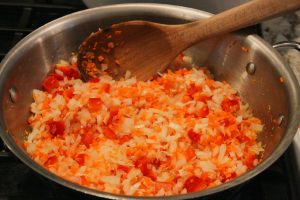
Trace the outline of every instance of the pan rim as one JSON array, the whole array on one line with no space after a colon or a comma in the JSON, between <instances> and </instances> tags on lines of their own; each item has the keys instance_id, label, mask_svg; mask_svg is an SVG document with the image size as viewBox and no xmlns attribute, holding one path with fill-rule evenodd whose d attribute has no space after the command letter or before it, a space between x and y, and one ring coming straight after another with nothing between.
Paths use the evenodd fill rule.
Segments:
<instances>
[{"instance_id":1,"label":"pan rim","mask_svg":"<svg viewBox=\"0 0 300 200\"><path fill-rule=\"evenodd\" d=\"M267 168L281 156L291 142L297 129L299 123L300 113L295 112L291 118L290 125L292 122L292 125L288 127L285 138L279 144L271 155L271 156L254 168L257 170L252 170L233 180L215 187L203 191L179 195L158 197L139 197L107 193L81 186L61 178L47 170L35 162L26 154L24 150L17 145L13 139L7 132L4 127L5 127L3 116L0 116L0 135L3 140L11 152L19 158L23 162L32 169L45 177L62 185L75 190L81 192L95 196L113 199L187 199L206 196L212 194L226 190L242 183L252 178ZM60 27L62 23L69 22L78 19L83 15L92 15L98 12L117 9L124 9L124 8L136 10L140 8L144 8L156 10L171 10L183 12L190 15L190 19L196 19L202 17L208 17L212 15L209 13L195 9L172 5L147 3L140 3L136 4L118 4L93 8L73 13L52 21L34 31L19 42L16 46L12 48L2 61L0 69L0 85L3 85L4 78L8 72L6 68L12 57L32 40L36 40L41 35L47 31L56 27ZM289 66L282 60L280 55L268 44L259 37L255 35L251 35L251 38L262 45L266 46L270 53L277 57L282 65L286 67L287 72L290 73L290 80L287 81L288 86L295 94L293 98L290 101L293 110L300 110L299 99L300 94L299 91L299 86L297 80ZM4 89L0 86L0 95Z\"/></svg>"}]
</instances>

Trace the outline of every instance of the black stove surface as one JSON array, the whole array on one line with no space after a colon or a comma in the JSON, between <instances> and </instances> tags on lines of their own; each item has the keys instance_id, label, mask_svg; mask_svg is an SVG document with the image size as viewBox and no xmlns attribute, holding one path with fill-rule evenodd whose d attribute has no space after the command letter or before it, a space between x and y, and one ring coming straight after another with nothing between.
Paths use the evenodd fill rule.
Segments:
<instances>
[{"instance_id":1,"label":"black stove surface","mask_svg":"<svg viewBox=\"0 0 300 200\"><path fill-rule=\"evenodd\" d=\"M55 19L70 13L81 10L86 8L81 0L0 0L0 61L4 57L8 50L12 48L18 41L37 28Z\"/></svg>"},{"instance_id":2,"label":"black stove surface","mask_svg":"<svg viewBox=\"0 0 300 200\"><path fill-rule=\"evenodd\" d=\"M83 3L79 0L0 0L0 61L5 56L9 49L13 47L17 42L35 29L48 22L64 15L86 8ZM99 199L64 187L38 174L21 162L5 149L2 141L0 139L0 200L19 200L28 199L33 200L38 199L53 200L60 199L64 200L95 199ZM298 186L299 169L295 168L293 151L289 148L284 155L269 168L251 180L232 189L210 196L201 198L205 200L300 200L300 192Z\"/></svg>"}]
</instances>

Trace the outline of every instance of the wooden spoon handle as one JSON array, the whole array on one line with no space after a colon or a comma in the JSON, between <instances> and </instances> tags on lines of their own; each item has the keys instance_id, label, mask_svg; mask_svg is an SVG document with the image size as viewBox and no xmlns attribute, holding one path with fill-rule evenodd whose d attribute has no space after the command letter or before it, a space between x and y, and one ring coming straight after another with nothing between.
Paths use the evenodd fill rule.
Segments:
<instances>
[{"instance_id":1,"label":"wooden spoon handle","mask_svg":"<svg viewBox=\"0 0 300 200\"><path fill-rule=\"evenodd\" d=\"M187 48L188 47L197 42L206 38L234 31L257 23L262 21L266 19L289 11L296 10L300 8L300 0L252 0L252 1L219 14L205 20L193 22L188 24L184 25L177 26L178 29L176 34L179 40L183 41Z\"/></svg>"}]
</instances>

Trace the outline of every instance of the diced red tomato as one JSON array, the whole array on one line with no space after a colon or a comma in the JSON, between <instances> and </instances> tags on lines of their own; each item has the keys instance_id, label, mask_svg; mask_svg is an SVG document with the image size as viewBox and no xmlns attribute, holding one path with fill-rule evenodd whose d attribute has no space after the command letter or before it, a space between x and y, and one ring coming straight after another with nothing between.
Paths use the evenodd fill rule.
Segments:
<instances>
[{"instance_id":1,"label":"diced red tomato","mask_svg":"<svg viewBox=\"0 0 300 200\"><path fill-rule=\"evenodd\" d=\"M230 125L230 123L228 119L226 118L221 120L220 119L219 123L225 126L225 127L229 125Z\"/></svg>"},{"instance_id":2,"label":"diced red tomato","mask_svg":"<svg viewBox=\"0 0 300 200\"><path fill-rule=\"evenodd\" d=\"M46 166L55 164L58 160L59 159L55 156L50 156L52 157L49 157L47 161L45 163Z\"/></svg>"},{"instance_id":3,"label":"diced red tomato","mask_svg":"<svg viewBox=\"0 0 300 200\"><path fill-rule=\"evenodd\" d=\"M104 92L109 93L111 85L110 87L110 84L106 83L104 85L103 83L102 89Z\"/></svg>"},{"instance_id":4,"label":"diced red tomato","mask_svg":"<svg viewBox=\"0 0 300 200\"><path fill-rule=\"evenodd\" d=\"M142 172L144 175L148 173L148 169L149 170L147 166L148 160L146 157L142 157L138 158L135 162L135 167L139 168Z\"/></svg>"},{"instance_id":5,"label":"diced red tomato","mask_svg":"<svg viewBox=\"0 0 300 200\"><path fill-rule=\"evenodd\" d=\"M222 183L227 182L225 181L229 178L227 176L229 175L226 176L222 171L219 176L219 178Z\"/></svg>"},{"instance_id":6,"label":"diced red tomato","mask_svg":"<svg viewBox=\"0 0 300 200\"><path fill-rule=\"evenodd\" d=\"M89 82L96 83L97 83L101 80L100 79L96 77L91 79L90 78Z\"/></svg>"},{"instance_id":7,"label":"diced red tomato","mask_svg":"<svg viewBox=\"0 0 300 200\"><path fill-rule=\"evenodd\" d=\"M53 92L51 91L59 87L59 79L55 78L57 77L53 75L48 76L43 82L42 85L44 90L50 93Z\"/></svg>"},{"instance_id":8,"label":"diced red tomato","mask_svg":"<svg viewBox=\"0 0 300 200\"><path fill-rule=\"evenodd\" d=\"M99 110L100 109L102 104L102 100L99 98L89 98L88 105L91 109L95 110Z\"/></svg>"},{"instance_id":9,"label":"diced red tomato","mask_svg":"<svg viewBox=\"0 0 300 200\"><path fill-rule=\"evenodd\" d=\"M59 90L54 90L56 91L52 92L53 97L57 96L58 95L64 95L64 92Z\"/></svg>"},{"instance_id":10,"label":"diced red tomato","mask_svg":"<svg viewBox=\"0 0 300 200\"><path fill-rule=\"evenodd\" d=\"M154 171L148 169L147 173L143 174L143 175L148 177L152 179L152 181L156 181L157 177L157 176L154 172Z\"/></svg>"},{"instance_id":11,"label":"diced red tomato","mask_svg":"<svg viewBox=\"0 0 300 200\"><path fill-rule=\"evenodd\" d=\"M231 174L231 178L233 178L237 177L237 176L236 172L232 172Z\"/></svg>"},{"instance_id":12,"label":"diced red tomato","mask_svg":"<svg viewBox=\"0 0 300 200\"><path fill-rule=\"evenodd\" d=\"M92 144L94 140L94 136L91 132L87 132L87 133L82 134L81 139L81 143L85 145L87 147L88 147Z\"/></svg>"},{"instance_id":13,"label":"diced red tomato","mask_svg":"<svg viewBox=\"0 0 300 200\"><path fill-rule=\"evenodd\" d=\"M177 86L176 85L174 82L168 81L164 81L162 84L165 90L169 91Z\"/></svg>"},{"instance_id":14,"label":"diced red tomato","mask_svg":"<svg viewBox=\"0 0 300 200\"><path fill-rule=\"evenodd\" d=\"M122 165L118 165L117 169L120 170L121 170L127 173L130 171L130 167L129 167Z\"/></svg>"},{"instance_id":15,"label":"diced red tomato","mask_svg":"<svg viewBox=\"0 0 300 200\"><path fill-rule=\"evenodd\" d=\"M200 135L195 132L191 129L191 130L188 131L188 136L192 142L192 143L196 143L195 144L199 142L200 140Z\"/></svg>"},{"instance_id":16,"label":"diced red tomato","mask_svg":"<svg viewBox=\"0 0 300 200\"><path fill-rule=\"evenodd\" d=\"M109 110L110 114L109 118L107 122L108 124L112 123L114 117L118 114L119 110L119 108L117 107L110 107Z\"/></svg>"},{"instance_id":17,"label":"diced red tomato","mask_svg":"<svg viewBox=\"0 0 300 200\"><path fill-rule=\"evenodd\" d=\"M64 75L68 77L68 79L74 78L75 79L81 78L80 77L80 75L78 71L69 66L61 66L57 68L64 73Z\"/></svg>"},{"instance_id":18,"label":"diced red tomato","mask_svg":"<svg viewBox=\"0 0 300 200\"><path fill-rule=\"evenodd\" d=\"M185 156L187 161L190 161L191 160L196 156L195 151L192 147L189 147L185 152Z\"/></svg>"},{"instance_id":19,"label":"diced red tomato","mask_svg":"<svg viewBox=\"0 0 300 200\"><path fill-rule=\"evenodd\" d=\"M200 86L196 86L195 83L191 83L187 89L187 94L192 96L196 93L201 91L202 89L202 87Z\"/></svg>"},{"instance_id":20,"label":"diced red tomato","mask_svg":"<svg viewBox=\"0 0 300 200\"><path fill-rule=\"evenodd\" d=\"M65 130L65 125L63 121L50 121L52 122L48 122L49 128L49 130L50 134L54 136L54 137L58 135L63 135Z\"/></svg>"},{"instance_id":21,"label":"diced red tomato","mask_svg":"<svg viewBox=\"0 0 300 200\"><path fill-rule=\"evenodd\" d=\"M80 154L76 155L77 156L73 159L80 165L83 165L85 161L85 155L83 154Z\"/></svg>"},{"instance_id":22,"label":"diced red tomato","mask_svg":"<svg viewBox=\"0 0 300 200\"><path fill-rule=\"evenodd\" d=\"M161 161L159 159L155 158L155 159L151 161L151 163L155 168L159 168L161 164Z\"/></svg>"},{"instance_id":23,"label":"diced red tomato","mask_svg":"<svg viewBox=\"0 0 300 200\"><path fill-rule=\"evenodd\" d=\"M70 99L74 96L73 92L74 94L74 89L73 88L69 88L69 89L64 90L63 95L68 98Z\"/></svg>"},{"instance_id":24,"label":"diced red tomato","mask_svg":"<svg viewBox=\"0 0 300 200\"><path fill-rule=\"evenodd\" d=\"M202 118L207 116L209 114L209 110L207 105L205 104L199 111L198 110L196 114L198 118L199 117Z\"/></svg>"},{"instance_id":25,"label":"diced red tomato","mask_svg":"<svg viewBox=\"0 0 300 200\"><path fill-rule=\"evenodd\" d=\"M196 176L193 176L189 178L185 181L184 186L184 188L188 189L187 190L187 192L194 192L202 190L206 188L207 186L205 182L203 180Z\"/></svg>"},{"instance_id":26,"label":"diced red tomato","mask_svg":"<svg viewBox=\"0 0 300 200\"><path fill-rule=\"evenodd\" d=\"M119 112L119 108L117 107L110 107L109 110L111 116L116 116L118 113Z\"/></svg>"},{"instance_id":27,"label":"diced red tomato","mask_svg":"<svg viewBox=\"0 0 300 200\"><path fill-rule=\"evenodd\" d=\"M229 112L237 112L240 108L240 102L238 98L234 96L230 98L226 98L222 101L221 106L224 111Z\"/></svg>"},{"instance_id":28,"label":"diced red tomato","mask_svg":"<svg viewBox=\"0 0 300 200\"><path fill-rule=\"evenodd\" d=\"M143 174L143 175L148 177L152 179L154 181L156 181L156 176L154 172L150 169L149 170L148 165L153 165L151 166L159 167L156 165L160 165L160 161L159 160L155 160L155 159L152 161L148 160L147 157L143 156L144 157L141 157L135 161L135 167L139 168Z\"/></svg>"},{"instance_id":29,"label":"diced red tomato","mask_svg":"<svg viewBox=\"0 0 300 200\"><path fill-rule=\"evenodd\" d=\"M86 176L80 176L81 180L81 184L84 185L88 185L89 183L89 181L84 177Z\"/></svg>"},{"instance_id":30,"label":"diced red tomato","mask_svg":"<svg viewBox=\"0 0 300 200\"><path fill-rule=\"evenodd\" d=\"M206 96L206 95L200 93L196 93L194 96L194 100L199 101L206 103L210 98L211 100L211 97L210 96Z\"/></svg>"},{"instance_id":31,"label":"diced red tomato","mask_svg":"<svg viewBox=\"0 0 300 200\"><path fill-rule=\"evenodd\" d=\"M248 137L242 132L238 135L237 134L237 139L238 139L240 143L247 142L251 141L252 140Z\"/></svg>"},{"instance_id":32,"label":"diced red tomato","mask_svg":"<svg viewBox=\"0 0 300 200\"><path fill-rule=\"evenodd\" d=\"M63 80L64 78L64 77L58 74L55 73L51 75L53 76L58 80Z\"/></svg>"},{"instance_id":33,"label":"diced red tomato","mask_svg":"<svg viewBox=\"0 0 300 200\"><path fill-rule=\"evenodd\" d=\"M256 155L254 154L249 154L245 157L244 162L244 163L249 169L253 168L254 164L253 166L253 163L256 158Z\"/></svg>"},{"instance_id":34,"label":"diced red tomato","mask_svg":"<svg viewBox=\"0 0 300 200\"><path fill-rule=\"evenodd\" d=\"M133 138L129 135L123 135L123 136L119 138L120 145L121 144L122 144L132 139Z\"/></svg>"},{"instance_id":35,"label":"diced red tomato","mask_svg":"<svg viewBox=\"0 0 300 200\"><path fill-rule=\"evenodd\" d=\"M106 138L113 139L111 140L117 139L117 135L115 133L111 128L108 127L104 127L102 128L104 136L108 137Z\"/></svg>"}]
</instances>

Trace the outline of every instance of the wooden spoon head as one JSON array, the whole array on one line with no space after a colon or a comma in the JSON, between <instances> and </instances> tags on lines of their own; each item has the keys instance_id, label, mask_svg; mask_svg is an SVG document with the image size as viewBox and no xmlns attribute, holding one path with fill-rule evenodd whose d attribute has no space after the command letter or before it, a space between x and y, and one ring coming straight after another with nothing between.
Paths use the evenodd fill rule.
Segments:
<instances>
[{"instance_id":1,"label":"wooden spoon head","mask_svg":"<svg viewBox=\"0 0 300 200\"><path fill-rule=\"evenodd\" d=\"M77 64L85 80L98 77L106 73L107 73L117 80L125 76L126 73L136 77L139 80L147 80L154 76L159 72L163 72L166 67L175 57L178 52L174 52L168 36L168 26L150 22L142 21L131 21L114 25L107 29L99 31L90 35L81 45L79 48Z\"/></svg>"}]
</instances>

